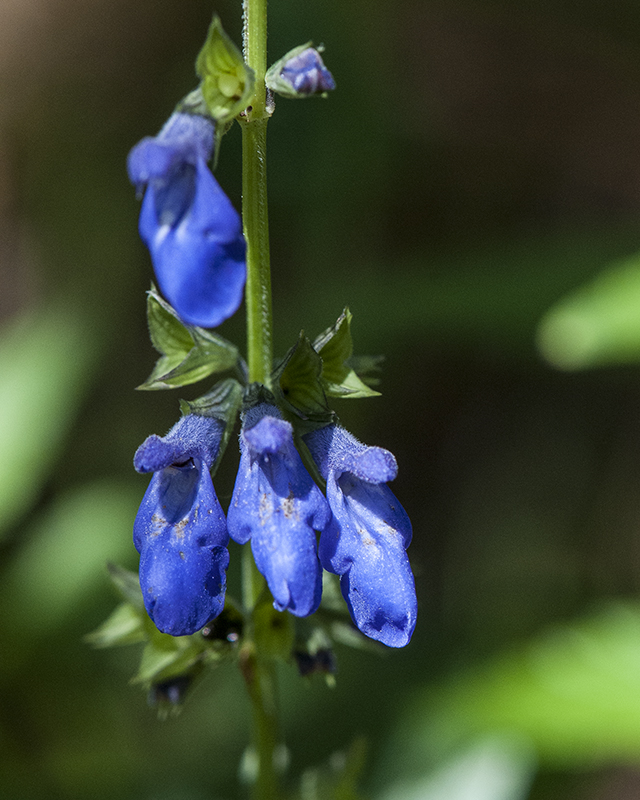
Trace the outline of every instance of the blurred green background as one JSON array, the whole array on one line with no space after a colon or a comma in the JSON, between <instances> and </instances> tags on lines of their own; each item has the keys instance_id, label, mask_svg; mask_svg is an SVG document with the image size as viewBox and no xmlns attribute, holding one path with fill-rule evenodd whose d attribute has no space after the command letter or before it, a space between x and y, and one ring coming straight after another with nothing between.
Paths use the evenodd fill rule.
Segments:
<instances>
[{"instance_id":1,"label":"blurred green background","mask_svg":"<svg viewBox=\"0 0 640 800\"><path fill-rule=\"evenodd\" d=\"M640 797L640 5L634 0L528 0L484 2L401 0L271 0L270 59L309 39L322 43L339 88L327 101L279 102L269 132L270 211L277 351L283 354L303 327L313 337L350 305L357 350L387 356L380 398L339 406L342 423L364 441L392 449L401 467L394 488L414 522L411 552L421 607L416 635L408 649L379 656L339 649L337 688L299 679L293 666L282 668L281 689L293 777L364 738L368 751L362 786L368 797L392 800L625 800ZM103 567L108 559L135 569L131 524L148 479L132 472L131 455L149 432L165 433L178 416L178 392L135 393L156 360L146 333L144 293L151 281L150 257L137 237L138 202L124 172L126 153L137 140L158 130L178 99L194 87L193 64L214 9L208 0L1 0L0 5L0 552L0 795L7 798L126 798L165 800L242 797L235 770L248 740L248 708L235 668L222 666L197 688L181 715L161 723L131 679L137 668L138 648L96 652L82 642L117 603ZM235 128L224 140L217 178L238 206L240 201L240 136ZM239 2L221 0L214 7L237 42L240 36ZM215 480L224 506L233 488L233 459ZM227 337L243 342L243 313L221 328ZM311 773L306 772L307 799L315 798Z\"/></svg>"}]
</instances>

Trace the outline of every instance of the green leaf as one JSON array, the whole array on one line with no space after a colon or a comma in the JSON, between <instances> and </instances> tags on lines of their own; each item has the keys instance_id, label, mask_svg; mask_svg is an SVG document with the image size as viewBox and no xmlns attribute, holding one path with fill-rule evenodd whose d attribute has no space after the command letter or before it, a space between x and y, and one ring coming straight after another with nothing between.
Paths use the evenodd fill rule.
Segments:
<instances>
[{"instance_id":1,"label":"green leaf","mask_svg":"<svg viewBox=\"0 0 640 800\"><path fill-rule=\"evenodd\" d=\"M322 360L305 335L301 333L297 343L287 354L282 362L274 373L274 385L279 387L282 400L285 406L303 420L310 420L330 422L332 418L321 381L322 365Z\"/></svg>"},{"instance_id":2,"label":"green leaf","mask_svg":"<svg viewBox=\"0 0 640 800\"><path fill-rule=\"evenodd\" d=\"M640 756L640 608L636 605L611 605L595 615L572 624L559 626L541 635L523 647L513 649L429 691L415 707L416 717L405 732L407 740L421 741L426 751L434 752L443 747L449 749L468 738L494 731L510 731L531 741L542 758L555 765L585 766L607 762L636 762Z\"/></svg>"},{"instance_id":3,"label":"green leaf","mask_svg":"<svg viewBox=\"0 0 640 800\"><path fill-rule=\"evenodd\" d=\"M196 60L196 72L202 80L202 92L210 114L219 123L230 121L246 108L253 94L255 80L253 71L244 62L240 51L224 31L220 20L215 14L208 32L207 39Z\"/></svg>"},{"instance_id":4,"label":"green leaf","mask_svg":"<svg viewBox=\"0 0 640 800\"><path fill-rule=\"evenodd\" d=\"M535 757L530 746L524 741L507 736L492 735L475 742L429 774L411 779L406 777L377 796L377 800L455 800L524 800L528 796L535 769Z\"/></svg>"},{"instance_id":5,"label":"green leaf","mask_svg":"<svg viewBox=\"0 0 640 800\"><path fill-rule=\"evenodd\" d=\"M185 326L179 319L173 308L167 303L153 289L148 293L147 313L150 335L154 347L162 355L148 379L137 389L144 390L168 389L194 383L216 373L224 372L235 367L239 360L238 348L217 334L195 326Z\"/></svg>"},{"instance_id":6,"label":"green leaf","mask_svg":"<svg viewBox=\"0 0 640 800\"><path fill-rule=\"evenodd\" d=\"M313 348L322 357L322 367L321 378L327 394L331 396L357 398L376 396L380 394L371 389L362 381L349 363L353 353L353 346L350 327L352 315L346 307L335 324L318 336L313 344Z\"/></svg>"},{"instance_id":7,"label":"green leaf","mask_svg":"<svg viewBox=\"0 0 640 800\"><path fill-rule=\"evenodd\" d=\"M133 681L137 683L148 684L183 674L199 661L206 646L202 637L197 634L193 636L184 636L176 637L158 632L154 625L151 639L144 648L139 670Z\"/></svg>"},{"instance_id":8,"label":"green leaf","mask_svg":"<svg viewBox=\"0 0 640 800\"><path fill-rule=\"evenodd\" d=\"M62 624L67 616L72 616L85 601L104 581L104 564L110 557L125 558L132 555L131 526L140 502L140 491L130 483L103 479L71 490L58 496L53 504L43 512L24 534L23 542L5 571L0 589L0 605L12 610L6 621L28 634L36 634L44 630L51 630Z\"/></svg>"},{"instance_id":9,"label":"green leaf","mask_svg":"<svg viewBox=\"0 0 640 800\"><path fill-rule=\"evenodd\" d=\"M94 375L93 367L99 352L96 346L95 329L66 303L40 308L16 317L0 328L0 453L0 537L4 534L34 502L58 457L63 443L70 430L89 383Z\"/></svg>"},{"instance_id":10,"label":"green leaf","mask_svg":"<svg viewBox=\"0 0 640 800\"><path fill-rule=\"evenodd\" d=\"M118 592L125 601L138 609L144 609L144 603L142 593L140 587L138 573L126 569L116 564L108 563L107 568L111 580Z\"/></svg>"},{"instance_id":11,"label":"green leaf","mask_svg":"<svg viewBox=\"0 0 640 800\"><path fill-rule=\"evenodd\" d=\"M194 345L193 338L186 327L180 320L174 309L165 301L161 298L153 285L147 296L147 319L150 336L154 348L171 362L176 365L181 362Z\"/></svg>"},{"instance_id":12,"label":"green leaf","mask_svg":"<svg viewBox=\"0 0 640 800\"><path fill-rule=\"evenodd\" d=\"M121 603L112 613L98 628L85 637L85 641L97 648L104 648L141 642L146 638L140 610L127 603Z\"/></svg>"},{"instance_id":13,"label":"green leaf","mask_svg":"<svg viewBox=\"0 0 640 800\"><path fill-rule=\"evenodd\" d=\"M550 309L541 321L538 331L538 341L540 349L549 362L562 369L572 370L609 364L640 363L640 254L603 271L592 281L570 294Z\"/></svg>"}]
</instances>

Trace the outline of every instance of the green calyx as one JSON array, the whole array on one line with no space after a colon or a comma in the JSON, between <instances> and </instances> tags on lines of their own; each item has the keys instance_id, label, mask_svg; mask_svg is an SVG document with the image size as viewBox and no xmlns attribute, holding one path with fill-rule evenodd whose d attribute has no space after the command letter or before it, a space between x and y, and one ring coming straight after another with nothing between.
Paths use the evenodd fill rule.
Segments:
<instances>
[{"instance_id":1,"label":"green calyx","mask_svg":"<svg viewBox=\"0 0 640 800\"><path fill-rule=\"evenodd\" d=\"M214 15L205 43L196 60L196 72L202 81L201 91L209 113L213 119L220 123L229 122L247 107L254 91L254 72L245 64L240 51L224 31L220 19Z\"/></svg>"}]
</instances>

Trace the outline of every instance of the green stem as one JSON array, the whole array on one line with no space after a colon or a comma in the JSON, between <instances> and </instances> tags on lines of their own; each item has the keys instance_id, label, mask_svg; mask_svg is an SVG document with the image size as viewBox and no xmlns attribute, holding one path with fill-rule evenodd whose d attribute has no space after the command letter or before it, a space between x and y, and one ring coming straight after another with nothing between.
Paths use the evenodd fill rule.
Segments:
<instances>
[{"instance_id":1,"label":"green stem","mask_svg":"<svg viewBox=\"0 0 640 800\"><path fill-rule=\"evenodd\" d=\"M255 93L242 118L243 197L242 203L244 233L247 245L247 283L245 292L247 319L247 357L250 381L261 383L269 388L273 360L271 287L266 173L266 130L269 114L266 105L266 89L265 85L267 21L266 0L243 0L244 22L244 60L255 72ZM258 770L253 790L253 800L276 800L281 796L274 760L279 733L276 696L275 666L272 658L259 650L258 643L265 640L260 631L261 620L255 609L265 580L258 572L249 548L245 547L243 566L243 601L247 617L243 647L240 654L240 666L251 701L254 745L258 761Z\"/></svg>"},{"instance_id":2,"label":"green stem","mask_svg":"<svg viewBox=\"0 0 640 800\"><path fill-rule=\"evenodd\" d=\"M242 129L243 147L243 216L244 232L247 244L247 283L245 292L247 317L247 355L250 381L260 382L269 388L273 359L271 287L266 173L266 128L269 116L266 106L266 90L264 80L266 69L266 0L244 0L244 48L245 60L255 73L255 92L243 120Z\"/></svg>"},{"instance_id":3,"label":"green stem","mask_svg":"<svg viewBox=\"0 0 640 800\"><path fill-rule=\"evenodd\" d=\"M243 553L242 572L243 599L247 616L243 645L239 658L239 664L251 700L253 739L254 747L257 758L257 774L252 789L252 797L256 800L276 800L281 797L274 757L279 738L279 728L275 666L273 659L259 651L258 643L264 640L258 629L261 621L256 611L256 605L265 586L265 580L258 571L249 547L245 546Z\"/></svg>"}]
</instances>

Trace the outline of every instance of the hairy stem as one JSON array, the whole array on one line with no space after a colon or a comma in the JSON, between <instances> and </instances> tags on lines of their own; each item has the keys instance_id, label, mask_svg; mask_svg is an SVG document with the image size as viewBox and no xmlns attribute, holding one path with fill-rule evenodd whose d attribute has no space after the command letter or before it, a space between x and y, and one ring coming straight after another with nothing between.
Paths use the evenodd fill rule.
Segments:
<instances>
[{"instance_id":1,"label":"hairy stem","mask_svg":"<svg viewBox=\"0 0 640 800\"><path fill-rule=\"evenodd\" d=\"M242 128L243 146L243 216L244 232L247 244L247 281L246 292L248 365L250 380L269 386L273 359L272 342L272 311L266 171L266 129L269 116L266 106L266 90L264 82L266 67L266 0L244 0L244 50L245 60L255 73L255 93L243 118Z\"/></svg>"},{"instance_id":2,"label":"hairy stem","mask_svg":"<svg viewBox=\"0 0 640 800\"><path fill-rule=\"evenodd\" d=\"M242 202L244 233L247 245L247 283L245 292L247 319L247 357L250 382L260 382L269 388L273 359L271 286L266 171L266 131L269 115L266 105L266 90L265 86L267 21L266 0L243 0L244 19L243 40L245 61L255 72L255 93L242 117L243 198ZM253 800L277 800L281 795L274 760L279 734L276 694L275 665L271 657L259 650L258 643L265 640L259 629L261 622L256 612L256 604L265 580L258 572L249 548L245 547L243 566L243 601L247 618L244 641L240 655L240 666L251 702L254 746L257 762L257 773L252 793Z\"/></svg>"}]
</instances>

